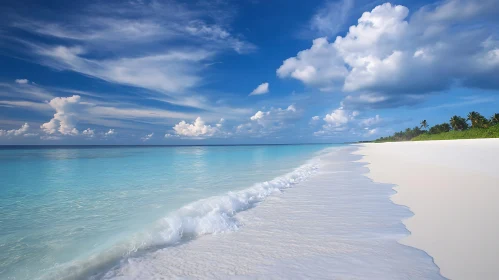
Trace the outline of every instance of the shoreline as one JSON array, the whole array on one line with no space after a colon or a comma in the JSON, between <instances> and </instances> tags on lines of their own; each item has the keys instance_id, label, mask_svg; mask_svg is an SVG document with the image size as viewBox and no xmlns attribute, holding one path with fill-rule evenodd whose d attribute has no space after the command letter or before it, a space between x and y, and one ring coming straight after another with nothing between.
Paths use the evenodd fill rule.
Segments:
<instances>
[{"instance_id":1,"label":"shoreline","mask_svg":"<svg viewBox=\"0 0 499 280\"><path fill-rule=\"evenodd\" d=\"M370 171L366 175L375 182L395 184L395 194L390 197L395 204L407 206L415 215L402 221L412 234L401 239L399 243L423 250L429 254L440 268L442 275L450 279L499 279L498 257L499 243L496 239L499 234L499 230L495 222L499 220L499 183L499 176L496 171L495 161L499 156L499 139L468 139L464 140L449 140L360 144L356 154L363 155L362 162L366 162Z\"/></svg>"},{"instance_id":2,"label":"shoreline","mask_svg":"<svg viewBox=\"0 0 499 280\"><path fill-rule=\"evenodd\" d=\"M116 266L116 264L143 255L175 247L195 240L204 236L236 231L242 224L235 216L239 213L253 208L273 196L306 181L316 173L319 164L317 161L319 154L330 148L324 148L300 165L279 176L267 181L258 182L245 189L229 191L225 193L196 200L170 212L150 226L82 260L62 264L54 270L42 275L40 279L59 279L63 280L86 279L102 279L102 274Z\"/></svg>"},{"instance_id":3,"label":"shoreline","mask_svg":"<svg viewBox=\"0 0 499 280\"><path fill-rule=\"evenodd\" d=\"M243 225L236 230L202 236L193 240L126 260L103 275L101 279L149 279L161 276L166 278L225 279L232 277L274 279L323 279L333 277L343 279L443 279L430 256L421 250L400 244L396 241L409 233L401 221L412 214L408 209L392 203L388 196L394 193L390 185L374 183L364 175L368 172L365 164L357 162L361 157L352 153L358 147L346 146L320 156L320 166L316 174L298 185L271 196L256 207L237 213L234 217Z\"/></svg>"}]
</instances>

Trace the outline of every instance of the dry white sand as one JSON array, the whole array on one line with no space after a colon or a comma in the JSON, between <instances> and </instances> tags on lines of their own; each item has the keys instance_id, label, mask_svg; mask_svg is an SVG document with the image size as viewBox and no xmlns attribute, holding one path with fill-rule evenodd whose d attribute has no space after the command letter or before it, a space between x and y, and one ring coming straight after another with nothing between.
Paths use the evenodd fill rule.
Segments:
<instances>
[{"instance_id":1,"label":"dry white sand","mask_svg":"<svg viewBox=\"0 0 499 280\"><path fill-rule=\"evenodd\" d=\"M452 279L499 279L499 139L483 139L477 140L434 141L374 144L362 145L358 153L366 156L361 160L368 162L369 175L375 182L394 183L397 193L391 197L395 203L408 206L415 215L404 222L411 235L402 239L401 243L426 251L440 268L443 276Z\"/></svg>"}]
</instances>

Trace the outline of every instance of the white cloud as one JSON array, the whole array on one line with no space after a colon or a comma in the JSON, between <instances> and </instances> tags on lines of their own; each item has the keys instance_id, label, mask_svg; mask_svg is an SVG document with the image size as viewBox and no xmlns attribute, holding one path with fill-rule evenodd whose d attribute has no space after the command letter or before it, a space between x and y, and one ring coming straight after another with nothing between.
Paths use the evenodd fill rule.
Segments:
<instances>
[{"instance_id":1,"label":"white cloud","mask_svg":"<svg viewBox=\"0 0 499 280\"><path fill-rule=\"evenodd\" d=\"M222 117L216 125L217 128L222 128L223 124L225 123L225 119L223 118Z\"/></svg>"},{"instance_id":2,"label":"white cloud","mask_svg":"<svg viewBox=\"0 0 499 280\"><path fill-rule=\"evenodd\" d=\"M45 140L54 141L62 139L60 136L46 135L44 135L40 137L41 140Z\"/></svg>"},{"instance_id":3,"label":"white cloud","mask_svg":"<svg viewBox=\"0 0 499 280\"><path fill-rule=\"evenodd\" d=\"M260 95L265 94L269 92L269 83L267 82L261 84L250 93L250 97L252 95Z\"/></svg>"},{"instance_id":4,"label":"white cloud","mask_svg":"<svg viewBox=\"0 0 499 280\"><path fill-rule=\"evenodd\" d=\"M198 84L202 80L196 73L203 68L198 64L212 57L214 53L207 50L201 50L171 51L164 53L153 55L134 57L125 57L116 59L94 60L82 57L88 52L82 47L72 47L59 46L51 48L38 48L37 53L47 58L51 59L45 62L50 66L59 69L65 69L75 71L107 81L175 94Z\"/></svg>"},{"instance_id":5,"label":"white cloud","mask_svg":"<svg viewBox=\"0 0 499 280\"><path fill-rule=\"evenodd\" d=\"M75 135L79 134L78 130L74 127L77 121L77 116L76 109L80 102L80 95L74 95L70 97L57 97L52 99L49 104L56 112L53 117L49 122L42 124L40 128L47 134L54 134L58 132L63 135Z\"/></svg>"},{"instance_id":6,"label":"white cloud","mask_svg":"<svg viewBox=\"0 0 499 280\"><path fill-rule=\"evenodd\" d=\"M126 1L119 4L103 1L96 3L86 3L77 11L67 13L63 19L50 12L42 17L35 14L26 16L14 15L6 28L5 40L12 40L12 45L18 46L23 58L62 71L71 71L108 82L134 87L126 91L132 94L118 94L71 92L86 100L96 96L95 105L80 106L78 112L74 112L74 120L84 124L111 127L118 129L163 122L172 125L184 119L193 119L197 116L190 112L204 111L202 118L208 122L217 121L222 115L229 120L239 119L251 112L249 108L234 108L229 101L223 105L215 104L210 95L202 92L194 93L198 86L204 84L204 77L212 64L218 62L217 57L228 52L247 53L257 48L248 42L231 27L235 14L233 5L225 1L199 1L192 5L174 1ZM22 86L8 82L9 89L0 82L0 96L10 96L9 101L0 101L0 106L21 106L27 109L31 105L42 107L45 103L36 104L32 101L50 100L55 97L69 95L63 89L51 87L45 92L35 90L40 87L29 82ZM17 29L34 34L21 40L9 34ZM147 98L168 104L156 104L150 107L141 105ZM50 133L59 133L54 122L45 126ZM201 110L180 110L176 105ZM22 96L24 100L14 100ZM166 110L161 107L175 108Z\"/></svg>"},{"instance_id":7,"label":"white cloud","mask_svg":"<svg viewBox=\"0 0 499 280\"><path fill-rule=\"evenodd\" d=\"M142 98L130 97L118 100L108 98L114 98L101 93L80 91L61 88L50 88L46 90L41 86L29 84L22 87L0 82L0 96L8 96L10 100L0 100L0 108L5 107L14 108L22 110L38 111L43 115L55 117L55 120L48 117L42 129L43 133L59 134L60 125L58 119L63 119L63 128L69 125L72 129L64 129L66 135L76 135L77 131L81 134L84 127L80 130L79 125L96 125L110 128L129 129L143 129L145 125L162 125L167 124L172 125L183 119L195 119L199 114L191 112L172 111L165 108L142 106L138 103ZM223 104L217 104L217 106L203 106L203 120L210 122L216 122L222 115L230 120L238 119L251 113L251 109L229 107ZM46 92L50 91L56 94L64 94L71 93L71 95L55 98L51 96L36 96L29 94L27 91ZM207 101L201 101L197 98L193 98L189 104L182 104L182 106L196 106ZM67 108L61 110L58 105L54 108L53 103L61 99ZM50 102L27 101L30 100L48 100L43 97L49 97ZM172 98L163 97L160 101L167 102ZM29 100L14 100L21 97ZM79 100L75 100L74 95L79 96Z\"/></svg>"},{"instance_id":8,"label":"white cloud","mask_svg":"<svg viewBox=\"0 0 499 280\"><path fill-rule=\"evenodd\" d=\"M293 104L284 109L278 108L272 108L265 112L259 111L249 119L265 127L266 126L273 125L281 123L285 120L295 117L295 113L298 112Z\"/></svg>"},{"instance_id":9,"label":"white cloud","mask_svg":"<svg viewBox=\"0 0 499 280\"><path fill-rule=\"evenodd\" d=\"M348 110L342 107L339 107L328 114L323 118L324 124L319 131L314 132L314 136L326 137L338 135L340 134L345 135L345 133L349 133L353 135L361 135L368 136L374 134L377 130L377 128L372 128L373 126L381 124L382 118L378 115L369 118L361 119L358 118L360 114L358 111L352 110ZM366 129L368 131L366 134Z\"/></svg>"},{"instance_id":10,"label":"white cloud","mask_svg":"<svg viewBox=\"0 0 499 280\"><path fill-rule=\"evenodd\" d=\"M277 71L277 75L281 78L290 77L297 79L309 85L316 86L324 90L332 89L333 83L343 81L348 74L348 70L347 70L333 45L329 44L326 38L318 38L313 41L313 45L311 49L306 50L299 52L297 56L286 60L283 63Z\"/></svg>"},{"instance_id":11,"label":"white cloud","mask_svg":"<svg viewBox=\"0 0 499 280\"><path fill-rule=\"evenodd\" d=\"M182 121L175 125L173 129L177 135L186 137L199 138L204 138L213 136L221 131L219 129L217 126L206 125L204 121L203 121L201 117L197 117L193 123L189 123Z\"/></svg>"},{"instance_id":12,"label":"white cloud","mask_svg":"<svg viewBox=\"0 0 499 280\"><path fill-rule=\"evenodd\" d=\"M182 97L181 93L200 84L202 80L201 73L217 54L231 50L241 53L252 52L256 47L239 36L230 32L230 21L232 10L229 4L219 3L188 5L174 1L126 1L118 5L106 2L84 5L77 14L67 13L64 21L30 18L14 18L10 26L47 38L56 38L55 43L47 43L55 40L38 40L23 41L35 54L38 62L57 69L74 71L110 82L134 86ZM103 56L104 53L112 53L112 56Z\"/></svg>"},{"instance_id":13,"label":"white cloud","mask_svg":"<svg viewBox=\"0 0 499 280\"><path fill-rule=\"evenodd\" d=\"M239 36L230 32L230 24L234 9L224 1L204 3L199 2L194 5L186 5L180 1L128 1L119 3L102 2L97 4L90 4L78 10L77 14L68 13L64 16L68 19L62 23L55 21L48 21L23 18L13 22L12 26L40 35L83 42L94 47L100 47L104 49L122 50L126 46L134 46L147 47L151 44L159 44L176 40L193 41L199 45L209 44L211 48L232 49L239 53L251 51L255 49L254 45L244 40Z\"/></svg>"},{"instance_id":14,"label":"white cloud","mask_svg":"<svg viewBox=\"0 0 499 280\"><path fill-rule=\"evenodd\" d=\"M331 113L326 115L323 120L329 125L338 126L344 125L355 119L355 118L359 113L356 111L350 111L346 110L342 107L341 107L337 109L336 109Z\"/></svg>"},{"instance_id":15,"label":"white cloud","mask_svg":"<svg viewBox=\"0 0 499 280\"><path fill-rule=\"evenodd\" d=\"M95 134L94 132L95 131L89 128L88 128L84 130L83 129L82 134L85 136L91 138L93 138Z\"/></svg>"},{"instance_id":16,"label":"white cloud","mask_svg":"<svg viewBox=\"0 0 499 280\"><path fill-rule=\"evenodd\" d=\"M12 101L0 101L0 106L5 107L21 107L35 110L39 111L43 111L43 112L51 110L50 106L48 104L44 103L20 100L16 100Z\"/></svg>"},{"instance_id":17,"label":"white cloud","mask_svg":"<svg viewBox=\"0 0 499 280\"><path fill-rule=\"evenodd\" d=\"M361 121L360 124L362 126L367 127L371 127L371 126L379 124L382 120L380 116L378 115L377 115L374 117L368 118Z\"/></svg>"},{"instance_id":18,"label":"white cloud","mask_svg":"<svg viewBox=\"0 0 499 280\"><path fill-rule=\"evenodd\" d=\"M178 119L192 117L192 115L180 112L176 112L172 111L148 108L137 107L131 107L129 103L127 107L115 107L99 105L87 108L87 110L90 114L98 116L102 118L123 119L129 120L133 120L138 118L142 118L146 119L150 118L167 119Z\"/></svg>"},{"instance_id":19,"label":"white cloud","mask_svg":"<svg viewBox=\"0 0 499 280\"><path fill-rule=\"evenodd\" d=\"M291 125L293 120L295 120L300 116L299 112L294 105L289 105L286 109L278 108L272 108L267 111L257 111L254 115L250 117L250 122L238 125L236 128L236 133L241 134L248 134L259 137L269 135L281 130Z\"/></svg>"},{"instance_id":20,"label":"white cloud","mask_svg":"<svg viewBox=\"0 0 499 280\"><path fill-rule=\"evenodd\" d=\"M172 134L168 133L167 133L163 136L166 138L172 138L179 137L179 135Z\"/></svg>"},{"instance_id":21,"label":"white cloud","mask_svg":"<svg viewBox=\"0 0 499 280\"><path fill-rule=\"evenodd\" d=\"M424 7L417 11L408 19L409 11L406 7L387 3L375 7L372 11L363 13L356 25L351 26L345 36L339 36L331 43L325 38L315 39L311 48L300 52L294 57L285 60L276 73L281 78L289 77L299 80L308 85L325 90L341 89L346 92L360 92L364 94L372 94L378 98L370 100L374 103L388 103L392 106L420 100L412 96L443 90L455 84L470 87L499 89L499 81L496 77L499 69L499 45L489 38L498 34L487 24L472 25L478 21L490 21L494 17L484 17L485 14L499 16L499 9L496 1L448 0L436 5ZM474 25L473 30L467 27Z\"/></svg>"},{"instance_id":22,"label":"white cloud","mask_svg":"<svg viewBox=\"0 0 499 280\"><path fill-rule=\"evenodd\" d=\"M255 120L262 119L264 116L266 114L261 111L256 111L258 112L254 114L256 115L251 116L250 119L250 120L254 121ZM268 111L267 113L269 113Z\"/></svg>"},{"instance_id":23,"label":"white cloud","mask_svg":"<svg viewBox=\"0 0 499 280\"><path fill-rule=\"evenodd\" d=\"M350 10L354 7L354 0L340 0L338 1L327 1L324 6L320 8L316 14L312 18L310 24L311 29L317 33L321 36L333 36L337 34L341 29L348 18Z\"/></svg>"},{"instance_id":24,"label":"white cloud","mask_svg":"<svg viewBox=\"0 0 499 280\"><path fill-rule=\"evenodd\" d=\"M318 116L314 116L310 119L313 121L317 121L321 118Z\"/></svg>"},{"instance_id":25,"label":"white cloud","mask_svg":"<svg viewBox=\"0 0 499 280\"><path fill-rule=\"evenodd\" d=\"M379 129L376 128L368 130L365 136L370 136L374 135L378 133L378 130Z\"/></svg>"},{"instance_id":26,"label":"white cloud","mask_svg":"<svg viewBox=\"0 0 499 280\"><path fill-rule=\"evenodd\" d=\"M115 129L109 129L109 131L104 134L105 137L109 137L117 135L117 131L116 133Z\"/></svg>"},{"instance_id":27,"label":"white cloud","mask_svg":"<svg viewBox=\"0 0 499 280\"><path fill-rule=\"evenodd\" d=\"M238 53L244 53L251 52L257 48L252 44L244 41L234 36L226 29L219 25L209 25L201 21L193 21L185 29L188 33L195 36L199 38L200 37L213 42L218 42L221 44L220 46L232 48L234 50Z\"/></svg>"},{"instance_id":28,"label":"white cloud","mask_svg":"<svg viewBox=\"0 0 499 280\"><path fill-rule=\"evenodd\" d=\"M154 135L154 133L149 133L151 134L145 135L145 136L140 139L145 142L151 139Z\"/></svg>"},{"instance_id":29,"label":"white cloud","mask_svg":"<svg viewBox=\"0 0 499 280\"><path fill-rule=\"evenodd\" d=\"M13 99L18 99L21 97L25 100L10 100L16 102L22 102L27 100L25 99L40 101L51 100L54 96L50 92L35 84L31 83L22 84L22 86L17 86L10 83L0 83L0 96L7 96Z\"/></svg>"},{"instance_id":30,"label":"white cloud","mask_svg":"<svg viewBox=\"0 0 499 280\"><path fill-rule=\"evenodd\" d=\"M32 137L37 136L40 134L36 133L27 133L22 136L27 137Z\"/></svg>"},{"instance_id":31,"label":"white cloud","mask_svg":"<svg viewBox=\"0 0 499 280\"><path fill-rule=\"evenodd\" d=\"M27 79L17 79L14 81L18 84L26 84L30 81Z\"/></svg>"},{"instance_id":32,"label":"white cloud","mask_svg":"<svg viewBox=\"0 0 499 280\"><path fill-rule=\"evenodd\" d=\"M5 130L0 130L0 137L5 136L18 136L22 135L26 136L29 129L29 127L28 123L24 123L19 129Z\"/></svg>"}]
</instances>

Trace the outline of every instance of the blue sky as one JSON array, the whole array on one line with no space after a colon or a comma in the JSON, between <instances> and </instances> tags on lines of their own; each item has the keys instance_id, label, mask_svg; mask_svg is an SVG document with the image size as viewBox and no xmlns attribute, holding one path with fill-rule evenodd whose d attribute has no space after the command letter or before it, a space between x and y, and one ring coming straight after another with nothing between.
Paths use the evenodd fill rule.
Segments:
<instances>
[{"instance_id":1,"label":"blue sky","mask_svg":"<svg viewBox=\"0 0 499 280\"><path fill-rule=\"evenodd\" d=\"M499 111L499 4L496 0L398 1L387 2L350 0L328 1L223 1L136 1L3 1L0 7L0 144L222 144L338 142L374 139L417 124L426 118L430 125L447 121L453 114L464 115L474 110L488 116Z\"/></svg>"}]
</instances>

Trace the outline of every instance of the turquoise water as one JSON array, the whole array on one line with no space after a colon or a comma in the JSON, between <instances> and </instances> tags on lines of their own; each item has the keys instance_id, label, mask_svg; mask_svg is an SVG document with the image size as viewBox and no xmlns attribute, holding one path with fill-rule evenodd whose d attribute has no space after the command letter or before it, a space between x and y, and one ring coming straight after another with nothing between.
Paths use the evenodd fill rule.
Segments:
<instances>
[{"instance_id":1,"label":"turquoise water","mask_svg":"<svg viewBox=\"0 0 499 280\"><path fill-rule=\"evenodd\" d=\"M100 147L16 149L0 148L0 279L24 279L53 278L69 272L87 277L133 253L171 245L186 238L194 238L199 235L234 229L239 225L231 223L230 216L232 212L252 207L250 203L267 194L269 187L278 184L288 184L299 177L301 173L258 186L258 188L213 200L181 207L208 197L224 195L231 191L240 191L290 172L324 149L328 145L298 145L294 146L227 146L165 147ZM179 222L183 227L174 228Z\"/></svg>"}]
</instances>

